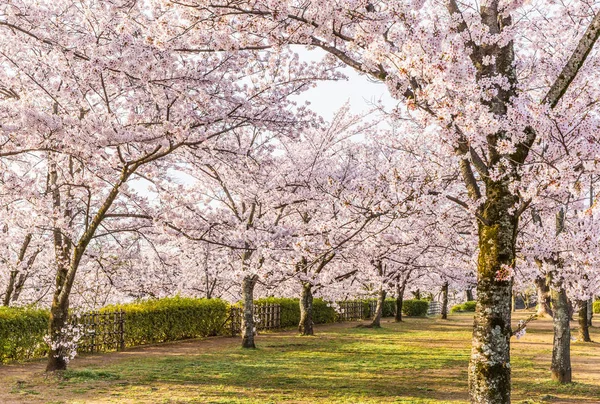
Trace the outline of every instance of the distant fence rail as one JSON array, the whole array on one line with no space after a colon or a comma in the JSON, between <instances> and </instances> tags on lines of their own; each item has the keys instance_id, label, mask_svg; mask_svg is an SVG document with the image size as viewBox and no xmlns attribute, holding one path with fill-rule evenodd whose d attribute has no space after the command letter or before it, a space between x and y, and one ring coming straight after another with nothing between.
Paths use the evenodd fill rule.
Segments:
<instances>
[{"instance_id":1,"label":"distant fence rail","mask_svg":"<svg viewBox=\"0 0 600 404\"><path fill-rule=\"evenodd\" d=\"M441 312L442 306L440 302L434 301L430 301L427 313L428 316L437 315L441 314Z\"/></svg>"},{"instance_id":2,"label":"distant fence rail","mask_svg":"<svg viewBox=\"0 0 600 404\"><path fill-rule=\"evenodd\" d=\"M254 304L254 312L255 326L257 331L278 329L281 328L281 306L278 304ZM231 335L234 336L240 334L242 329L243 309L239 307L232 307L230 314L230 325Z\"/></svg>"},{"instance_id":3,"label":"distant fence rail","mask_svg":"<svg viewBox=\"0 0 600 404\"><path fill-rule=\"evenodd\" d=\"M338 302L338 321L355 321L364 319L364 306L363 302L359 301L347 301L343 302Z\"/></svg>"},{"instance_id":4,"label":"distant fence rail","mask_svg":"<svg viewBox=\"0 0 600 404\"><path fill-rule=\"evenodd\" d=\"M124 350L125 346L125 311L119 309L118 311L104 312L93 311L77 316L71 317L70 323L81 329L82 335L78 342L77 352L82 353L93 353Z\"/></svg>"}]
</instances>

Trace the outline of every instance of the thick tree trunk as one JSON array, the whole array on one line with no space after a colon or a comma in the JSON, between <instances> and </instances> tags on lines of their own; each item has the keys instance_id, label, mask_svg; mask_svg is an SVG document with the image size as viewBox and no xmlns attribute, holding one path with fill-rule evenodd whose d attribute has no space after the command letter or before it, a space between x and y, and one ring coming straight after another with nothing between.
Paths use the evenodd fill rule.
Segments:
<instances>
[{"instance_id":1,"label":"thick tree trunk","mask_svg":"<svg viewBox=\"0 0 600 404\"><path fill-rule=\"evenodd\" d=\"M545 277L540 276L535 279L535 283L537 291L537 315L540 317L552 317L552 315L550 289L545 278Z\"/></svg>"},{"instance_id":2,"label":"thick tree trunk","mask_svg":"<svg viewBox=\"0 0 600 404\"><path fill-rule=\"evenodd\" d=\"M51 336L51 341L46 371L50 372L66 370L68 362L66 358L68 353L65 350L64 344L67 337L64 335L63 330L67 324L68 316L68 299L63 300L55 294L55 300L52 305L50 315L49 335Z\"/></svg>"},{"instance_id":3,"label":"thick tree trunk","mask_svg":"<svg viewBox=\"0 0 600 404\"><path fill-rule=\"evenodd\" d=\"M588 313L588 300L582 300L578 302L579 306L578 315L578 322L579 326L578 335L578 340L585 342L591 342L589 330Z\"/></svg>"},{"instance_id":4,"label":"thick tree trunk","mask_svg":"<svg viewBox=\"0 0 600 404\"><path fill-rule=\"evenodd\" d=\"M566 293L564 288L556 289L551 290L553 310L553 323L554 335L551 370L552 374L552 379L561 383L569 383L572 381L570 352L570 340L569 307Z\"/></svg>"},{"instance_id":5,"label":"thick tree trunk","mask_svg":"<svg viewBox=\"0 0 600 404\"><path fill-rule=\"evenodd\" d=\"M443 319L447 319L448 317L448 286L449 288L448 282L445 282L442 288L442 299L441 318Z\"/></svg>"},{"instance_id":6,"label":"thick tree trunk","mask_svg":"<svg viewBox=\"0 0 600 404\"><path fill-rule=\"evenodd\" d=\"M473 301L474 299L473 292L472 288L468 288L466 291L466 297L467 301Z\"/></svg>"},{"instance_id":7,"label":"thick tree trunk","mask_svg":"<svg viewBox=\"0 0 600 404\"><path fill-rule=\"evenodd\" d=\"M587 313L588 327L592 327L593 311L593 304L594 300L595 299L591 298L587 301Z\"/></svg>"},{"instance_id":8,"label":"thick tree trunk","mask_svg":"<svg viewBox=\"0 0 600 404\"><path fill-rule=\"evenodd\" d=\"M243 307L242 330L242 348L256 348L254 340L255 332L253 297L254 288L258 279L257 275L249 275L244 278L242 283L243 295Z\"/></svg>"},{"instance_id":9,"label":"thick tree trunk","mask_svg":"<svg viewBox=\"0 0 600 404\"><path fill-rule=\"evenodd\" d=\"M381 326L381 320L383 308L385 301L386 296L386 292L383 288L379 291L378 295L377 304L374 317L372 323L371 322L371 327L376 328L380 328Z\"/></svg>"},{"instance_id":10,"label":"thick tree trunk","mask_svg":"<svg viewBox=\"0 0 600 404\"><path fill-rule=\"evenodd\" d=\"M312 285L309 283L303 283L302 288L302 293L300 301L300 315L299 330L300 334L306 336L310 335L314 335L313 322L313 304Z\"/></svg>"},{"instance_id":11,"label":"thick tree trunk","mask_svg":"<svg viewBox=\"0 0 600 404\"><path fill-rule=\"evenodd\" d=\"M511 385L510 356L512 279L509 270L514 263L518 219L510 212L515 203L515 197L511 195L505 183L488 181L486 185L487 200L484 205L478 231L479 240L477 302L475 314L471 356L469 368L469 390L472 403L506 404L510 403Z\"/></svg>"}]
</instances>

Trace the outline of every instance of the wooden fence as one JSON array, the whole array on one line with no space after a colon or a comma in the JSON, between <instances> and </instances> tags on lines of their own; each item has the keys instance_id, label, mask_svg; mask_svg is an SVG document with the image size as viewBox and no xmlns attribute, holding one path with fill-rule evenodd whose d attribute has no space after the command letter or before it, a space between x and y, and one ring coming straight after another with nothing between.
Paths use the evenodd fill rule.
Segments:
<instances>
[{"instance_id":1,"label":"wooden fence","mask_svg":"<svg viewBox=\"0 0 600 404\"><path fill-rule=\"evenodd\" d=\"M428 316L437 315L441 314L441 303L436 301L430 301L427 313Z\"/></svg>"},{"instance_id":2,"label":"wooden fence","mask_svg":"<svg viewBox=\"0 0 600 404\"><path fill-rule=\"evenodd\" d=\"M257 331L278 329L281 328L281 306L278 304L259 304L254 306L254 312L255 326ZM239 307L231 307L230 318L231 335L234 336L241 333L242 327L243 309Z\"/></svg>"},{"instance_id":3,"label":"wooden fence","mask_svg":"<svg viewBox=\"0 0 600 404\"><path fill-rule=\"evenodd\" d=\"M347 301L345 302L339 302L338 305L339 306L338 313L339 314L338 319L340 321L355 321L364 319L364 307L363 302L359 301Z\"/></svg>"},{"instance_id":4,"label":"wooden fence","mask_svg":"<svg viewBox=\"0 0 600 404\"><path fill-rule=\"evenodd\" d=\"M110 312L91 312L78 316L71 317L71 324L75 325L82 330L82 335L78 343L78 353L92 353L123 350L125 347L124 329L125 319L125 312L121 310Z\"/></svg>"}]
</instances>

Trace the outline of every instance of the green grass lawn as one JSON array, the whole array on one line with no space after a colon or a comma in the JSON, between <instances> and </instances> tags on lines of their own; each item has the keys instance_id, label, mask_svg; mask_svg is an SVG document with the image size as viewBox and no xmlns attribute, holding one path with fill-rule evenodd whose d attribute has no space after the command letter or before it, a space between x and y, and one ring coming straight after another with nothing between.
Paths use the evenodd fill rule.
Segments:
<instances>
[{"instance_id":1,"label":"green grass lawn","mask_svg":"<svg viewBox=\"0 0 600 404\"><path fill-rule=\"evenodd\" d=\"M9 383L0 392L0 402L31 403L358 403L435 403L467 401L467 365L470 351L471 317L467 315L454 315L448 322L437 319L408 319L403 323L385 322L382 329L355 328L355 322L319 327L315 337L301 337L292 332L260 335L257 339L259 348L255 350L241 350L238 339L221 338L162 345L115 354L90 356L77 359L61 378L42 376L43 363L7 367L11 373L0 376ZM541 320L531 326L526 336L512 345L513 395L515 402L534 403L553 402L574 403L579 402L600 403L600 344L573 343L574 384L562 386L549 381L549 366L552 336L550 320ZM600 334L594 328L592 337L600 340Z\"/></svg>"}]
</instances>

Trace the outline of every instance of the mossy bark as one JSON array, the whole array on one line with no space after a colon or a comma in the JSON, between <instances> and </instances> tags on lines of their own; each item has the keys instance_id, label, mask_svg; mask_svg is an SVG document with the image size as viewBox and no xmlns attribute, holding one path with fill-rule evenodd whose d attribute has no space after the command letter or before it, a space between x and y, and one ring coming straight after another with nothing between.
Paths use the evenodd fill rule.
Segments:
<instances>
[{"instance_id":1,"label":"mossy bark","mask_svg":"<svg viewBox=\"0 0 600 404\"><path fill-rule=\"evenodd\" d=\"M448 282L445 282L442 288L442 299L441 318L443 319L447 319L448 317L448 289L449 287Z\"/></svg>"},{"instance_id":2,"label":"mossy bark","mask_svg":"<svg viewBox=\"0 0 600 404\"><path fill-rule=\"evenodd\" d=\"M588 300L582 300L578 302L579 307L578 314L578 323L579 327L578 334L578 340L585 342L591 342L591 339L589 331L588 312Z\"/></svg>"},{"instance_id":3,"label":"mossy bark","mask_svg":"<svg viewBox=\"0 0 600 404\"><path fill-rule=\"evenodd\" d=\"M511 209L517 200L509 191L506 183L488 181L486 192L487 199L481 210L481 217L478 230L479 240L477 302L474 323L471 358L469 368L469 390L472 403L506 404L510 403L511 383L510 352L512 278L499 276L501 272L514 266L517 227L518 221Z\"/></svg>"},{"instance_id":4,"label":"mossy bark","mask_svg":"<svg viewBox=\"0 0 600 404\"><path fill-rule=\"evenodd\" d=\"M306 336L310 335L314 335L313 320L313 302L312 285L309 283L303 283L302 288L302 293L301 298L299 303L300 307L300 315L299 330L300 334Z\"/></svg>"},{"instance_id":5,"label":"mossy bark","mask_svg":"<svg viewBox=\"0 0 600 404\"><path fill-rule=\"evenodd\" d=\"M572 380L572 375L570 353L570 341L571 337L569 319L569 308L567 296L564 288L560 287L551 289L553 309L553 323L554 335L551 367L552 379L560 383L570 383Z\"/></svg>"},{"instance_id":6,"label":"mossy bark","mask_svg":"<svg viewBox=\"0 0 600 404\"><path fill-rule=\"evenodd\" d=\"M242 348L256 348L254 339L255 335L254 310L253 305L253 294L256 283L258 279L257 275L251 275L244 277L242 285L243 291L243 307L242 330Z\"/></svg>"},{"instance_id":7,"label":"mossy bark","mask_svg":"<svg viewBox=\"0 0 600 404\"><path fill-rule=\"evenodd\" d=\"M378 294L376 309L371 325L371 327L376 328L380 328L381 326L381 320L384 302L385 302L386 295L386 291L381 288Z\"/></svg>"}]
</instances>

